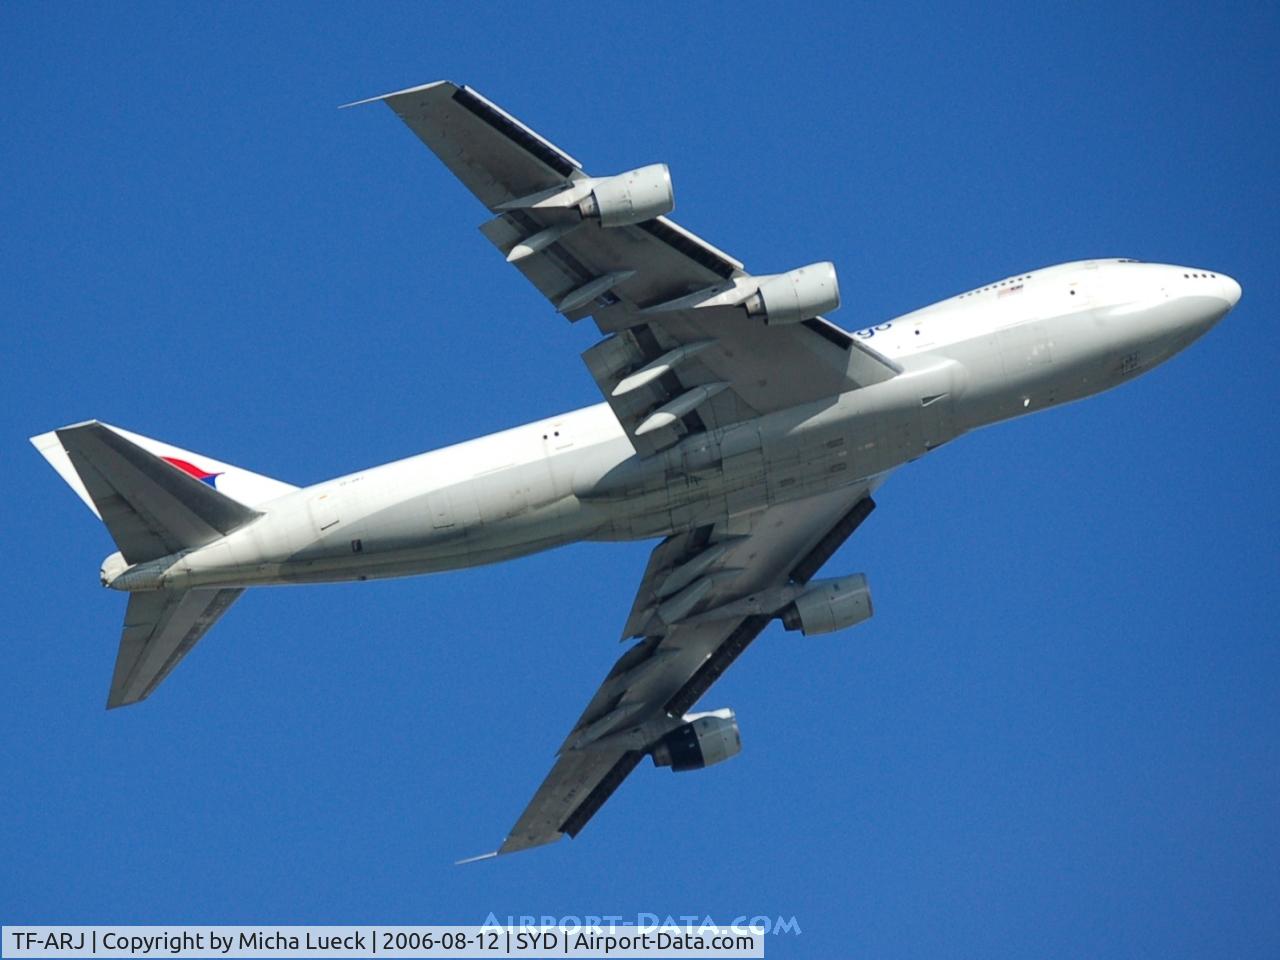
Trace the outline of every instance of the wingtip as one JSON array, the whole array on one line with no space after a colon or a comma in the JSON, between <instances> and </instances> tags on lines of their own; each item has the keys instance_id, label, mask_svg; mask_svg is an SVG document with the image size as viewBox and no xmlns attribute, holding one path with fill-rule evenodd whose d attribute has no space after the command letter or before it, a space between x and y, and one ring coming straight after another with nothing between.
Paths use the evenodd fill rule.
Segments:
<instances>
[{"instance_id":1,"label":"wingtip","mask_svg":"<svg viewBox=\"0 0 1280 960\"><path fill-rule=\"evenodd\" d=\"M455 865L462 865L474 863L495 858L499 855L499 851L495 850L480 855L462 859L455 861Z\"/></svg>"},{"instance_id":2,"label":"wingtip","mask_svg":"<svg viewBox=\"0 0 1280 960\"><path fill-rule=\"evenodd\" d=\"M444 85L457 87L457 85L445 80L439 80L367 98L339 105L338 109L345 109L380 101L401 95L422 91Z\"/></svg>"}]
</instances>

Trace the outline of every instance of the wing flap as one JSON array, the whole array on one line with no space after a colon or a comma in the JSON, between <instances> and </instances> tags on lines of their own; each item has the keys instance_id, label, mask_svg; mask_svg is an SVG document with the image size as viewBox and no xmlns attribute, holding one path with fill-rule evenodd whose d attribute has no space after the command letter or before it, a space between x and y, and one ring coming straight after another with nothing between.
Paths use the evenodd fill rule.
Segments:
<instances>
[{"instance_id":1,"label":"wing flap","mask_svg":"<svg viewBox=\"0 0 1280 960\"><path fill-rule=\"evenodd\" d=\"M820 316L797 324L769 325L747 314L742 305L760 286L741 263L664 216L632 224L608 226L580 215L575 205L537 203L588 179L579 162L470 88L442 82L380 97L495 215L481 231L548 300L571 321L592 316L602 333L619 341L587 357L590 370L640 455L645 456L674 445L684 437L790 407L821 400L895 376L899 369ZM612 392L622 380L680 346L706 342L713 345L639 388L618 396ZM661 418L662 427L640 432L654 412L683 399L697 404L676 419ZM698 387L725 384L714 396ZM606 355L617 363L599 363Z\"/></svg>"},{"instance_id":2,"label":"wing flap","mask_svg":"<svg viewBox=\"0 0 1280 960\"><path fill-rule=\"evenodd\" d=\"M373 98L384 101L418 137L484 205L492 209L516 199L535 194L584 176L577 161L472 89L441 81Z\"/></svg>"},{"instance_id":3,"label":"wing flap","mask_svg":"<svg viewBox=\"0 0 1280 960\"><path fill-rule=\"evenodd\" d=\"M554 842L566 834L575 835L616 789L639 761L641 754L635 754L634 761L626 759L629 751L621 749L574 751L560 757L499 849L498 854L511 853Z\"/></svg>"},{"instance_id":4,"label":"wing flap","mask_svg":"<svg viewBox=\"0 0 1280 960\"><path fill-rule=\"evenodd\" d=\"M680 724L684 715L766 627L773 616L760 614L683 621L663 626L642 613L647 627L663 631L641 638L618 658L565 740L557 760L498 852L507 854L578 834L657 740ZM779 505L719 527L704 527L664 540L654 550L641 583L633 612L651 610L665 580L693 558L714 550L715 558L698 576L715 577L713 588L702 595L695 609L699 613L772 586L806 582L875 508L866 486Z\"/></svg>"}]
</instances>

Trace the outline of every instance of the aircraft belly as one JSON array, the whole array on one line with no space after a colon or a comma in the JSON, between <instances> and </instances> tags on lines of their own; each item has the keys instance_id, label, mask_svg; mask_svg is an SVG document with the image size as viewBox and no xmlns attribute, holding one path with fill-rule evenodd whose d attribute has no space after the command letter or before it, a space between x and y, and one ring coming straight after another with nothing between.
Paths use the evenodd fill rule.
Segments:
<instances>
[{"instance_id":1,"label":"aircraft belly","mask_svg":"<svg viewBox=\"0 0 1280 960\"><path fill-rule=\"evenodd\" d=\"M613 540L658 537L777 504L833 491L892 470L956 435L955 396L965 385L957 363L935 356L889 381L694 437L657 455L641 459L611 440L552 451L526 462L500 466L447 484L423 484L431 472L403 470L371 471L305 491L228 544L233 549L217 563L197 564L187 576L207 585L355 580L427 573L498 562L585 538Z\"/></svg>"},{"instance_id":2,"label":"aircraft belly","mask_svg":"<svg viewBox=\"0 0 1280 960\"><path fill-rule=\"evenodd\" d=\"M887 472L957 435L953 392L960 382L954 369L923 370L909 382L887 390L871 387L824 402L781 412L719 432L709 441L699 438L698 446L678 445L655 457L629 462L592 492L610 518L594 535L593 539L628 539L661 536L696 526L725 522L736 515L840 489Z\"/></svg>"},{"instance_id":3,"label":"aircraft belly","mask_svg":"<svg viewBox=\"0 0 1280 960\"><path fill-rule=\"evenodd\" d=\"M988 337L950 345L944 350L972 372L971 386L956 414L966 430L1012 418L1093 394L1118 382L1113 368L1118 368L1123 358L1118 338L1114 350L1105 350L1106 335L1093 308L1048 316L998 330Z\"/></svg>"}]
</instances>

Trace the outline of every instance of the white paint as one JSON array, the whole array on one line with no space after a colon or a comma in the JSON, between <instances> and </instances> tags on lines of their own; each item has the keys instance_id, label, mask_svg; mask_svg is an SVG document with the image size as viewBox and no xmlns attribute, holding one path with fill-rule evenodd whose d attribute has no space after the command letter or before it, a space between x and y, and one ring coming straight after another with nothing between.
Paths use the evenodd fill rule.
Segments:
<instances>
[{"instance_id":1,"label":"white paint","mask_svg":"<svg viewBox=\"0 0 1280 960\"><path fill-rule=\"evenodd\" d=\"M691 525L720 521L752 509L866 482L975 427L1097 393L1168 358L1218 321L1240 297L1235 281L1184 267L1111 261L1059 265L997 282L854 335L903 367L903 374L828 402L777 412L753 422L762 442L760 458L737 456L698 472L698 483L677 483L683 451L680 446L645 459L637 457L609 408L601 404L297 490L278 484L280 495L255 505L265 516L214 545L171 558L164 566L166 587L237 586L411 575L494 562L585 538L630 539L674 533L673 512ZM157 453L185 452L147 439ZM729 431L721 430L712 439L726 443Z\"/></svg>"}]
</instances>

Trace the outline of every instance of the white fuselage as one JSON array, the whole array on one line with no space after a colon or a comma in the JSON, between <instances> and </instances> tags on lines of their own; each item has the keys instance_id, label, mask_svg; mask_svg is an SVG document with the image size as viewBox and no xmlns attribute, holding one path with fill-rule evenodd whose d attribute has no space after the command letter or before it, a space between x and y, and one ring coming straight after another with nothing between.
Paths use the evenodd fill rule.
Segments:
<instances>
[{"instance_id":1,"label":"white fuselage","mask_svg":"<svg viewBox=\"0 0 1280 960\"><path fill-rule=\"evenodd\" d=\"M148 587L238 586L365 579L427 573L494 562L585 539L621 540L661 536L775 504L855 484L874 487L889 471L972 429L1084 397L1117 385L1171 357L1215 324L1240 298L1235 280L1198 269L1123 261L1086 261L1031 271L949 299L853 334L903 368L901 374L878 384L692 437L650 458L638 458L610 408L604 403L296 490L262 507L263 517L215 543L160 562Z\"/></svg>"}]
</instances>

